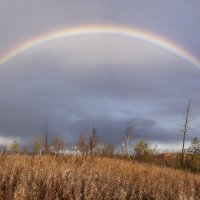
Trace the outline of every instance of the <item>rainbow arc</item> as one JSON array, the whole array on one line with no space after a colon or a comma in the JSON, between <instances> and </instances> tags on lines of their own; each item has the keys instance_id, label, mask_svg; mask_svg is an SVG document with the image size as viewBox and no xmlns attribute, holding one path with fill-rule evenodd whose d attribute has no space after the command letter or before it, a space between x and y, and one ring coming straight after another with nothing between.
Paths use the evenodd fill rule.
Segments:
<instances>
[{"instance_id":1,"label":"rainbow arc","mask_svg":"<svg viewBox=\"0 0 200 200\"><path fill-rule=\"evenodd\" d=\"M0 67L4 65L4 64L25 52L31 49L49 42L59 39L83 35L98 34L102 34L117 35L141 40L150 43L168 51L186 61L196 67L200 69L200 61L188 51L173 42L161 37L151 33L140 30L135 28L127 27L116 25L92 25L88 26L80 26L67 28L35 37L23 42L17 46L13 48L0 57Z\"/></svg>"}]
</instances>

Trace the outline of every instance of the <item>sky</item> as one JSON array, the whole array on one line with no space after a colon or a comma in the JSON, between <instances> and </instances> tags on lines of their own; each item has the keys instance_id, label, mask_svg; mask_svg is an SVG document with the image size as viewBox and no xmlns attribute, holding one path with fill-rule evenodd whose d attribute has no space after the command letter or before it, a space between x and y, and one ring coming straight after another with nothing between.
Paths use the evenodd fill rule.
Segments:
<instances>
[{"instance_id":1,"label":"sky","mask_svg":"<svg viewBox=\"0 0 200 200\"><path fill-rule=\"evenodd\" d=\"M22 143L30 142L34 137L42 135L47 118L51 135L59 135L68 143L74 143L82 131L86 136L92 127L96 127L99 141L119 146L129 121L134 123L133 134L138 135L133 141L144 140L153 145L157 145L161 149L181 149L182 132L188 100L191 96L190 128L188 135L188 142L195 137L200 137L200 69L182 58L151 43L134 38L113 34L87 34L54 40L37 46L22 53L0 66L0 141L9 141L16 139ZM124 1L120 0L87 0L83 1L79 0L16 0L0 0L0 58L12 49L26 41L48 33L72 27L105 25L110 26L120 26L139 29L165 39L184 49L199 60L200 54L200 39L199 35L200 29L200 14L199 10L200 2L196 0L185 1L177 0L162 1L158 0L145 1L128 0Z\"/></svg>"}]
</instances>

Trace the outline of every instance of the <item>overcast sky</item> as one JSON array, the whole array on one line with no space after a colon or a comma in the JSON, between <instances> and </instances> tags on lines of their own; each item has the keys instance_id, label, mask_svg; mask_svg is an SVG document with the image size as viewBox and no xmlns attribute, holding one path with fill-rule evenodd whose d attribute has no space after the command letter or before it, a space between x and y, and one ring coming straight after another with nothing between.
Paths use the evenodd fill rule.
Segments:
<instances>
[{"instance_id":1,"label":"overcast sky","mask_svg":"<svg viewBox=\"0 0 200 200\"><path fill-rule=\"evenodd\" d=\"M4 65L0 72L0 138L6 140L17 139L22 142L31 141L33 137L43 134L45 122L47 118L50 132L61 136L70 143L76 141L81 130L86 135L92 126L96 128L100 141L119 145L129 121L131 120L135 123L134 134L138 135L137 140L144 139L161 148L180 149L182 127L177 124L184 124L186 107L190 97L192 98L190 116L193 120L191 124L192 129L189 133L188 141L195 137L200 137L200 69L196 68L191 64L159 47L136 39L113 35L97 35L93 34L56 40L27 51ZM144 1L128 0L124 1L120 0L45 0L41 1L37 0L0 0L0 57L6 52L27 39L64 28L82 25L114 24L141 29L167 39L182 47L198 58L200 57L200 11L200 1L194 0L186 1L176 0L162 1L158 0Z\"/></svg>"}]
</instances>

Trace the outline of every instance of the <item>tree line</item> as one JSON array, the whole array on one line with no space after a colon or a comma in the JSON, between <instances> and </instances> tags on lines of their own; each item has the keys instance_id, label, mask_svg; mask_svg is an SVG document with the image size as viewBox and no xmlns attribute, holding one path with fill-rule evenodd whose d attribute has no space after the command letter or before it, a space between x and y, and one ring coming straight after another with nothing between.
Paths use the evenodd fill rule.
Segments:
<instances>
[{"instance_id":1,"label":"tree line","mask_svg":"<svg viewBox=\"0 0 200 200\"><path fill-rule=\"evenodd\" d=\"M127 126L122 137L121 144L121 150L117 152L115 150L114 145L101 143L98 140L97 130L95 128L91 128L91 129L87 135L85 135L81 132L78 138L76 143L73 145L73 149L69 149L66 145L64 139L57 135L55 135L50 137L47 121L46 123L43 135L42 136L33 138L31 146L25 145L20 148L19 143L15 140L8 144L6 143L0 143L0 154L11 154L15 153L38 155L42 155L46 154L53 155L66 155L73 154L85 156L94 156L98 155L109 156L116 156L125 158L134 159L133 158L140 162L149 162L156 163L160 165L170 166L174 166L183 169L187 168L191 169L195 171L200 171L200 141L197 137L193 138L189 147L187 149L185 144L188 133L191 120L189 120L189 116L191 104L191 99L190 99L187 106L185 118L185 121L183 125L182 138L182 148L181 153L160 153L156 147L152 147L149 143L143 140L139 140L133 147L132 142L137 136L134 132L134 127L137 125L130 120Z\"/></svg>"}]
</instances>

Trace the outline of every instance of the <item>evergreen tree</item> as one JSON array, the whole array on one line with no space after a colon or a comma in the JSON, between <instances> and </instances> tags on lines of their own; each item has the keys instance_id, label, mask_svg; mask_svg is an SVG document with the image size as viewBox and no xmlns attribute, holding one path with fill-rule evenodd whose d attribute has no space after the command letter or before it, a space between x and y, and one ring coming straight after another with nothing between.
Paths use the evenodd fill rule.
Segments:
<instances>
[{"instance_id":1,"label":"evergreen tree","mask_svg":"<svg viewBox=\"0 0 200 200\"><path fill-rule=\"evenodd\" d=\"M13 153L18 153L19 151L19 146L16 140L12 140L14 141L10 144L10 152Z\"/></svg>"}]
</instances>

